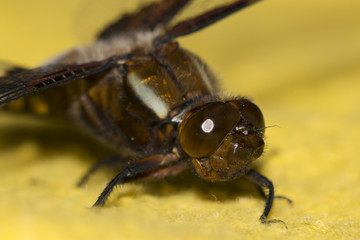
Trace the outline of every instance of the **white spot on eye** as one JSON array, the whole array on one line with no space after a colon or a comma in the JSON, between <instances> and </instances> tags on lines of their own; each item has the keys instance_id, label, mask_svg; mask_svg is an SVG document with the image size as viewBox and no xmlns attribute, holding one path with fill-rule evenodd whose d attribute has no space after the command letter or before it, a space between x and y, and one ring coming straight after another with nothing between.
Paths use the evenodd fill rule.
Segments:
<instances>
[{"instance_id":1,"label":"white spot on eye","mask_svg":"<svg viewBox=\"0 0 360 240\"><path fill-rule=\"evenodd\" d=\"M215 125L214 126L214 122L210 119L207 119L202 123L201 127L204 132L209 133L213 130Z\"/></svg>"}]
</instances>

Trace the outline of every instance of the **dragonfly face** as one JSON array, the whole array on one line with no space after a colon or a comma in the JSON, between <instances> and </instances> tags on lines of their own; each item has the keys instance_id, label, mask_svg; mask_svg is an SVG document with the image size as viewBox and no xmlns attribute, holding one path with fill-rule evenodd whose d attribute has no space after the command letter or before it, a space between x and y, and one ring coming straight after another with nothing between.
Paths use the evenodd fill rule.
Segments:
<instances>
[{"instance_id":1,"label":"dragonfly face","mask_svg":"<svg viewBox=\"0 0 360 240\"><path fill-rule=\"evenodd\" d=\"M140 179L159 178L177 174L189 168L194 168L199 177L209 181L226 181L243 175L256 184L269 190L264 211L260 218L263 224L279 220L266 220L271 208L274 196L273 184L268 179L251 169L251 162L262 154L264 146L264 118L259 108L250 100L240 97L228 99L219 96L216 78L206 64L196 56L178 46L174 39L199 30L254 2L250 0L238 0L172 26L168 26L168 22L190 1L186 0L166 0L143 7L138 13L126 15L102 31L93 45L76 49L53 60L50 65L31 70L18 68L10 71L8 75L0 79L0 104L10 103L3 108L12 110L12 100L19 99L27 103L22 110L36 112L32 103L40 101L45 107L45 113L58 118L66 117L106 145L117 151L118 157L111 161L130 162L106 187L94 205L102 206L116 185ZM84 180L102 164L98 164L85 176ZM107 159L102 165L110 164Z\"/></svg>"},{"instance_id":2,"label":"dragonfly face","mask_svg":"<svg viewBox=\"0 0 360 240\"><path fill-rule=\"evenodd\" d=\"M232 179L249 171L251 166L251 162L257 158L262 154L264 146L263 136L264 120L260 109L250 101L246 99L240 99L223 102L213 102L201 107L200 109L193 109L180 125L179 136L180 144L183 150L192 158L192 162L198 175L207 180L212 181L222 181Z\"/></svg>"}]
</instances>

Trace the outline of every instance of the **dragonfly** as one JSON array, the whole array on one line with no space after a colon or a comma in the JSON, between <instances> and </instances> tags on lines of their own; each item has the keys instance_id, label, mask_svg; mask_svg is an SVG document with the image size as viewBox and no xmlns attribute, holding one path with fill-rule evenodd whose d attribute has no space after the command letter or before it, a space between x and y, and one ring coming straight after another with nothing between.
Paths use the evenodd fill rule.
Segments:
<instances>
[{"instance_id":1,"label":"dragonfly","mask_svg":"<svg viewBox=\"0 0 360 240\"><path fill-rule=\"evenodd\" d=\"M171 20L183 9L189 5L190 0L164 0L146 5L136 12L125 14L98 33L96 41L91 44L79 47L57 57L44 66L34 69L10 68L0 80L0 104L4 110L12 110L15 102L22 101L20 110L36 114L40 104L43 113L58 119L65 119L116 152L116 156L110 157L94 165L78 184L83 184L91 174L103 166L110 166L115 163L126 163L120 172L109 182L96 201L94 207L103 206L116 186L139 180L157 179L176 175L191 168L198 177L210 182L227 181L243 177L256 184L265 200L265 206L260 218L261 223L284 222L276 219L267 219L274 201L274 186L270 180L252 168L252 162L263 154L265 126L263 114L256 104L244 97L225 98L220 94L217 78L203 60L194 54L178 46L177 38L197 32L254 3L259 0L238 0L218 6L205 12L171 25Z\"/></svg>"}]
</instances>

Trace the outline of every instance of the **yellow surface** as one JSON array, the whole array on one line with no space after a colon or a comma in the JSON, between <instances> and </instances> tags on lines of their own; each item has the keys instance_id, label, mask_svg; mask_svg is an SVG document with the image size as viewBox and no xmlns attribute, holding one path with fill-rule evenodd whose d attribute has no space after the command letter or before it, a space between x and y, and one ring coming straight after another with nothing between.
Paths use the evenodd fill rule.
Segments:
<instances>
[{"instance_id":1,"label":"yellow surface","mask_svg":"<svg viewBox=\"0 0 360 240\"><path fill-rule=\"evenodd\" d=\"M206 30L183 39L181 43L208 61L221 78L226 91L252 97L263 110L267 124L282 127L267 129L267 149L265 154L258 162L259 171L272 180L278 193L290 197L294 202L293 207L281 200L276 200L270 216L285 221L289 229L284 229L281 224L261 225L258 220L264 204L252 186L241 179L228 183L216 184L206 183L189 174L173 179L143 184L133 184L118 188L112 196L108 207L98 210L89 208L113 173L102 171L93 176L84 188L76 188L74 184L96 158L86 142L70 133L42 126L36 119L0 114L0 239L207 239L356 239L360 234L360 209L358 200L360 196L360 156L359 152L360 132L360 0L335 1L331 0L303 1L273 0L260 3ZM74 14L81 9L82 1L2 1L0 9L0 58L21 64L33 66L60 51L74 45L78 38L73 31Z\"/></svg>"}]
</instances>

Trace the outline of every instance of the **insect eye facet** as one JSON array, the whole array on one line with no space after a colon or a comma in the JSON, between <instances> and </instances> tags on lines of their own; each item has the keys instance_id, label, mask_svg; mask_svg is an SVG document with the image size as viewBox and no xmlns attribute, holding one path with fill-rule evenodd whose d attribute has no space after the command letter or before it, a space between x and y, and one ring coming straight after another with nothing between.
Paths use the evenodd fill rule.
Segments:
<instances>
[{"instance_id":1,"label":"insect eye facet","mask_svg":"<svg viewBox=\"0 0 360 240\"><path fill-rule=\"evenodd\" d=\"M242 98L243 99L235 100L231 100L227 102L236 105L241 115L241 118L244 124L251 124L254 129L262 129L258 131L264 133L264 126L265 126L263 114L262 113L258 106L248 99ZM240 132L241 129L235 129L239 132ZM241 128L241 126L238 127Z\"/></svg>"},{"instance_id":2,"label":"insect eye facet","mask_svg":"<svg viewBox=\"0 0 360 240\"><path fill-rule=\"evenodd\" d=\"M240 118L240 113L233 105L221 102L216 102L207 105L199 110L191 114L188 118L184 120L180 126L179 137L180 144L185 153L194 158L206 157L215 151L227 135L236 125Z\"/></svg>"},{"instance_id":3,"label":"insect eye facet","mask_svg":"<svg viewBox=\"0 0 360 240\"><path fill-rule=\"evenodd\" d=\"M244 100L243 105L240 111L241 111L242 116L249 122L253 124L253 126L257 129L264 128L265 124L264 122L264 118L261 111L257 105L252 102L248 100Z\"/></svg>"}]
</instances>

